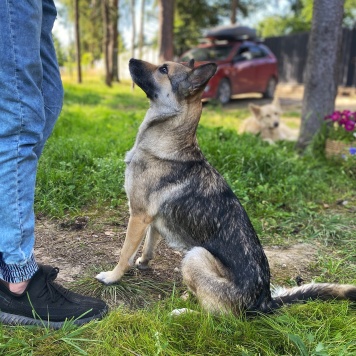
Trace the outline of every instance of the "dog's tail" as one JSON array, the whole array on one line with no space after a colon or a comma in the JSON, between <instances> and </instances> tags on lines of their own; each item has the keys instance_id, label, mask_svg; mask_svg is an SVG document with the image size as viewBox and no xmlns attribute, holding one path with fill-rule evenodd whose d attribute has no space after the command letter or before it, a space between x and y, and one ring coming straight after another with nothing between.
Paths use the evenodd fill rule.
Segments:
<instances>
[{"instance_id":1,"label":"dog's tail","mask_svg":"<svg viewBox=\"0 0 356 356\"><path fill-rule=\"evenodd\" d=\"M334 300L332 299L341 300L345 300L356 301L356 286L344 284L318 283L311 283L289 289L276 289L273 293L273 309L280 307L285 304L292 304L300 302L304 302L310 300Z\"/></svg>"}]
</instances>

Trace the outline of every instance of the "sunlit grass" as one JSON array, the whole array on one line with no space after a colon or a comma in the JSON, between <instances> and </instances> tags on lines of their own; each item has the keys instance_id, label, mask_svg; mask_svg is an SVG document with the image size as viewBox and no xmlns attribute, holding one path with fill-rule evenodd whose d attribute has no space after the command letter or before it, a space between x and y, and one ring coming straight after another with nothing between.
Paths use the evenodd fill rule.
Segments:
<instances>
[{"instance_id":1,"label":"sunlit grass","mask_svg":"<svg viewBox=\"0 0 356 356\"><path fill-rule=\"evenodd\" d=\"M356 322L355 311L351 310L347 302L317 302L285 308L274 315L249 318L231 316L219 317L208 315L200 310L199 306L189 301L183 301L172 294L172 298L158 303L153 307L143 310L131 311L122 307L112 311L104 320L76 329L70 328L54 331L32 328L4 328L0 337L2 351L7 355L150 355L267 355L271 356L280 355L326 356L354 355L356 351ZM172 317L170 313L174 307L187 307L199 312L183 314L179 317Z\"/></svg>"}]
</instances>

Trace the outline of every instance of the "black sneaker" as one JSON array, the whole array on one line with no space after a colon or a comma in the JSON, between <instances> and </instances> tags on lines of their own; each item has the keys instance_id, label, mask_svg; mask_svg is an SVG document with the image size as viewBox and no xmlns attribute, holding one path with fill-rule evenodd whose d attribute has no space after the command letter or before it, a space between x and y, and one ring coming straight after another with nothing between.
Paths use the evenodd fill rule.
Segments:
<instances>
[{"instance_id":1,"label":"black sneaker","mask_svg":"<svg viewBox=\"0 0 356 356\"><path fill-rule=\"evenodd\" d=\"M75 325L81 325L95 319L100 319L107 313L108 309L107 305L102 300L77 294L68 290L54 282L60 269L49 266L40 265L39 269L31 279L25 291L20 295L10 292L6 286L0 283L0 322L7 325L36 325L58 329L62 327L65 321L72 320Z\"/></svg>"}]
</instances>

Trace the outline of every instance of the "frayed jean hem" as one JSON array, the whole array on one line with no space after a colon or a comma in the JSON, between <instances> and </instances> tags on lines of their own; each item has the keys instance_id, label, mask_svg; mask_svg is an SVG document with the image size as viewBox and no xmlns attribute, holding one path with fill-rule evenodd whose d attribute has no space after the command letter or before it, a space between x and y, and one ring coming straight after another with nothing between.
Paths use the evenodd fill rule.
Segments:
<instances>
[{"instance_id":1,"label":"frayed jean hem","mask_svg":"<svg viewBox=\"0 0 356 356\"><path fill-rule=\"evenodd\" d=\"M20 265L16 264L5 264L0 258L0 279L1 279L9 283L19 283L25 281L30 280L35 273L38 269L37 263L33 254L32 254L28 260L24 263Z\"/></svg>"}]
</instances>

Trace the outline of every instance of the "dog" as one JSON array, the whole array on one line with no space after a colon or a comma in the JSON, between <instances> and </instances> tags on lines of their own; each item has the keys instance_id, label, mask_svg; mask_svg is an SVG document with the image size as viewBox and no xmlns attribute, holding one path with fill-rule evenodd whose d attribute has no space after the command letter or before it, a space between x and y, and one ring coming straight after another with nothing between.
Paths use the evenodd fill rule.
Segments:
<instances>
[{"instance_id":1,"label":"dog","mask_svg":"<svg viewBox=\"0 0 356 356\"><path fill-rule=\"evenodd\" d=\"M193 59L187 64L168 62L157 66L141 60L131 59L128 67L133 80L146 94L150 102L150 106L139 129L133 148L126 154L125 187L129 202L130 215L126 236L118 263L113 270L99 273L96 278L104 284L111 284L119 281L127 270L135 264L135 256L145 236L142 254L136 261L136 266L141 269L147 268L161 237L173 248L183 251L182 269L183 281L197 298L204 309L212 313L270 312L284 304L299 300L337 298L356 300L356 287L351 285L319 284L309 284L287 290L277 297L271 298L270 271L265 253L247 214L237 198L222 176L208 162L198 146L196 132L202 111L201 95L206 85L216 70L216 64L210 62L195 67Z\"/></svg>"},{"instance_id":2,"label":"dog","mask_svg":"<svg viewBox=\"0 0 356 356\"><path fill-rule=\"evenodd\" d=\"M282 112L278 98L275 98L272 103L261 106L250 103L249 106L252 116L243 121L239 129L239 133L249 133L257 135L259 134L263 140L273 144L277 141L281 140L296 141L298 137L298 130L290 128L281 121L280 117Z\"/></svg>"}]
</instances>

